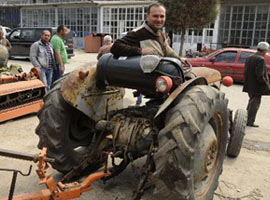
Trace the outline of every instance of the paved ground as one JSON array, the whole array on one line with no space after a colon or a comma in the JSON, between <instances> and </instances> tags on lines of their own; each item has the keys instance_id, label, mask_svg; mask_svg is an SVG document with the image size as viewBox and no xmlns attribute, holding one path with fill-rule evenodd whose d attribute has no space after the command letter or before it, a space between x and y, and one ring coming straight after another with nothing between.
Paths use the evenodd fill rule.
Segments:
<instances>
[{"instance_id":1,"label":"paved ground","mask_svg":"<svg viewBox=\"0 0 270 200\"><path fill-rule=\"evenodd\" d=\"M270 200L270 129L269 125L270 101L270 97L264 97L257 118L257 123L261 126L258 128L253 128L247 127L244 145L238 158L234 159L226 158L224 164L224 169L219 181L219 186L215 193L216 193L214 200ZM38 138L35 134L35 128L38 123L38 119L34 114L8 121L0 124L0 148L32 153L38 153L37 144ZM138 181L140 167L142 166L143 160L140 160L129 166L120 176L110 180L105 186L100 180L94 184L94 190L83 195L80 199L117 200L131 199L132 192L135 188ZM234 110L240 108L245 109L248 99L247 95L242 92L242 85L236 84L229 88L221 87L229 100L229 107ZM39 190L43 187L38 186L38 179L34 171L29 177L23 177L19 175L16 187L16 194ZM86 62L95 60L97 54L87 54L80 51L76 51L76 56L72 58L66 66L66 71L68 72L80 65ZM0 168L11 168L18 169L25 173L27 172L29 167L32 163L23 161L9 159L0 157ZM9 185L12 177L10 173L0 171L0 197L4 197L8 195ZM27 72L31 67L31 63L23 59L12 60L8 63L20 63ZM135 104L135 99L131 97L132 92L128 89L127 94L126 103L130 103ZM145 200L153 200L150 190L143 198ZM55 177L59 178L61 175L55 171L52 171Z\"/></svg>"}]
</instances>

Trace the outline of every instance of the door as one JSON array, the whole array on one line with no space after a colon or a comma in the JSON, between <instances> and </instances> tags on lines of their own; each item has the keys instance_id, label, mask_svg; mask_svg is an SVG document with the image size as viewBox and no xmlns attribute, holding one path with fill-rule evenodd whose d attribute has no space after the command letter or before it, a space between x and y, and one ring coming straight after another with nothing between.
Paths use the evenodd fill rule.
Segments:
<instances>
[{"instance_id":1,"label":"door","mask_svg":"<svg viewBox=\"0 0 270 200\"><path fill-rule=\"evenodd\" d=\"M244 67L246 59L255 53L256 52L251 52L241 51L240 54L239 58L237 62L237 64L234 68L235 80L244 81Z\"/></svg>"},{"instance_id":2,"label":"door","mask_svg":"<svg viewBox=\"0 0 270 200\"><path fill-rule=\"evenodd\" d=\"M21 47L20 40L21 30L19 29L15 29L17 30L12 31L8 37L8 39L10 42L12 46L12 48L9 53L10 53L10 56L15 56L19 55L20 51L21 53Z\"/></svg>"},{"instance_id":3,"label":"door","mask_svg":"<svg viewBox=\"0 0 270 200\"><path fill-rule=\"evenodd\" d=\"M23 29L21 32L21 49L20 56L29 57L30 52L30 48L33 43L39 39L40 38L36 38L35 31L35 29Z\"/></svg>"},{"instance_id":4,"label":"door","mask_svg":"<svg viewBox=\"0 0 270 200\"><path fill-rule=\"evenodd\" d=\"M209 59L210 62L209 62L207 67L212 68L217 70L221 72L222 77L226 76L230 76L233 78L234 78L234 74L233 69L235 67L236 63L237 51L224 51L214 55L216 56L212 59Z\"/></svg>"}]
</instances>

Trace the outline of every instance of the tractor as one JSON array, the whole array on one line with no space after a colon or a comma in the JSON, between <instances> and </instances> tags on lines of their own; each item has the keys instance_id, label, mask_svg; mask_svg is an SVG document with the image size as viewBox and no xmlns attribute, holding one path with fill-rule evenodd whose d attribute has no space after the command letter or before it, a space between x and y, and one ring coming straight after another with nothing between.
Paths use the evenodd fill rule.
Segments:
<instances>
[{"instance_id":1,"label":"tractor","mask_svg":"<svg viewBox=\"0 0 270 200\"><path fill-rule=\"evenodd\" d=\"M190 200L206 200L213 199L214 192L218 185L218 180L222 171L228 140L231 144L229 154L235 157L239 154L242 142L246 120L244 111L238 111L232 121L232 112L228 107L228 100L219 89L221 85L221 76L218 71L203 67L194 68L187 62L183 62L177 59L152 55L115 58L111 53L102 56L98 62L85 64L55 82L52 89L44 96L44 104L38 115L39 123L35 131L39 138L38 148L47 150L47 156L53 168L64 174L60 184L53 184L47 181L51 199L70 199L76 196L67 196L68 191L64 191L71 185L63 187L63 183L68 184L80 176L89 174L97 179L102 178L104 182L120 174L132 162L139 158L145 157L145 163L142 167L140 180L132 199L141 199L145 191L151 186L155 199ZM138 90L148 101L143 106L124 105L125 88ZM102 175L91 174L101 169L107 173ZM38 170L40 179L44 179L44 175ZM231 135L230 140L228 139L229 131ZM75 194L80 195L77 189ZM41 157L40 162L45 160ZM41 168L46 165L40 164Z\"/></svg>"}]
</instances>

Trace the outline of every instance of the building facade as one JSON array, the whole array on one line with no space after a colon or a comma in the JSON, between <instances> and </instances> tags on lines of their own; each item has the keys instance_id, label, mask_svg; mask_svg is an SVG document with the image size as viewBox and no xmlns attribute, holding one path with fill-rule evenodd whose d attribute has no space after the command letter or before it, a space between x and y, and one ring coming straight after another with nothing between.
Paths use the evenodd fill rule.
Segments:
<instances>
[{"instance_id":1,"label":"building facade","mask_svg":"<svg viewBox=\"0 0 270 200\"><path fill-rule=\"evenodd\" d=\"M183 50L182 54L185 55L185 51L188 49L192 49L194 51L199 51L203 44L208 48L217 49L226 46L250 48L255 48L259 41L266 41L270 44L270 0L222 0L220 6L220 13L215 22L208 27L202 30L187 30L185 36L185 41ZM178 51L180 46L180 35L174 35L173 41L174 41L173 45L174 49Z\"/></svg>"},{"instance_id":2,"label":"building facade","mask_svg":"<svg viewBox=\"0 0 270 200\"><path fill-rule=\"evenodd\" d=\"M34 27L56 27L61 24L66 25L73 33L75 44L78 48L83 48L83 37L92 33L103 33L110 34L115 39L121 37L125 32L129 31L143 23L148 5L155 1L149 0L96 0L10 0L6 1L0 0L0 25L8 26L12 28L17 26ZM197 30L191 29L186 31L183 55L188 48L194 51L200 50L202 46L215 49L220 48L225 44L229 46L249 47L254 48L259 41L266 41L270 42L270 0L221 0L220 9L220 13L215 22L208 27L202 30ZM173 37L173 46L176 51L179 51L180 43L180 36L176 34Z\"/></svg>"},{"instance_id":3,"label":"building facade","mask_svg":"<svg viewBox=\"0 0 270 200\"><path fill-rule=\"evenodd\" d=\"M233 0L223 0L221 5L220 14L219 26L218 31L218 43L226 43L230 46L234 46L255 48L259 41L266 41L270 43L270 0Z\"/></svg>"},{"instance_id":4,"label":"building facade","mask_svg":"<svg viewBox=\"0 0 270 200\"><path fill-rule=\"evenodd\" d=\"M0 25L5 26L12 28L18 27L20 22L20 9L18 7L14 8L10 7L0 7ZM1 5L1 1L0 3Z\"/></svg>"},{"instance_id":5,"label":"building facade","mask_svg":"<svg viewBox=\"0 0 270 200\"><path fill-rule=\"evenodd\" d=\"M110 34L115 39L121 37L125 32L129 31L143 23L148 5L154 1L130 0L106 1L98 0L100 1L78 0L10 0L8 1L2 1L2 7L7 8L14 7L20 7L20 15L18 25L24 27L56 27L61 24L65 25L72 31L74 39L75 46L82 49L84 45L84 37L89 34L103 33Z\"/></svg>"}]
</instances>

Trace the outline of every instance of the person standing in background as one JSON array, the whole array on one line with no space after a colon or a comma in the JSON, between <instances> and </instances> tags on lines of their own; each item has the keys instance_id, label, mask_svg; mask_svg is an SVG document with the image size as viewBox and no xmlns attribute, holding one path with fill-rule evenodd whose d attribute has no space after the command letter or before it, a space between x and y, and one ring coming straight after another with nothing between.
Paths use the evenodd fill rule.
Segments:
<instances>
[{"instance_id":1,"label":"person standing in background","mask_svg":"<svg viewBox=\"0 0 270 200\"><path fill-rule=\"evenodd\" d=\"M247 92L249 96L249 101L247 107L248 115L247 126L256 127L260 127L254 123L255 121L256 115L260 105L261 101L261 96L264 95L270 95L270 86L269 79L265 63L264 57L268 51L269 45L267 42L260 42L257 46L257 52L253 55L247 58L245 65L244 78L245 76L244 83L243 92Z\"/></svg>"},{"instance_id":2,"label":"person standing in background","mask_svg":"<svg viewBox=\"0 0 270 200\"><path fill-rule=\"evenodd\" d=\"M30 60L34 67L38 68L40 72L40 78L41 80L44 84L46 88L46 94L50 89L52 81L53 71L53 70L55 66L55 61L52 46L49 41L50 41L51 35L50 31L46 30L44 30L41 35L41 39L32 44L30 50Z\"/></svg>"},{"instance_id":3,"label":"person standing in background","mask_svg":"<svg viewBox=\"0 0 270 200\"><path fill-rule=\"evenodd\" d=\"M67 61L68 57L67 58L67 53L63 40L65 36L66 34L67 36L68 31L67 27L63 26L65 25L59 25L57 29L57 33L52 37L51 42L53 48L56 61L56 67L54 68L53 77L53 82L61 78L64 73L65 69L65 66L64 66Z\"/></svg>"},{"instance_id":4,"label":"person standing in background","mask_svg":"<svg viewBox=\"0 0 270 200\"><path fill-rule=\"evenodd\" d=\"M5 46L8 50L9 51L10 51L12 47L8 39L4 38L4 33L2 29L0 29L0 45L1 45Z\"/></svg>"},{"instance_id":5,"label":"person standing in background","mask_svg":"<svg viewBox=\"0 0 270 200\"><path fill-rule=\"evenodd\" d=\"M107 53L110 53L110 50L112 46L112 37L110 35L106 35L103 40L103 44L104 43L102 47L100 48L98 53L97 58L98 59L103 55Z\"/></svg>"}]
</instances>

